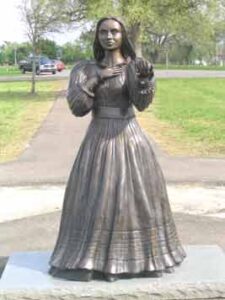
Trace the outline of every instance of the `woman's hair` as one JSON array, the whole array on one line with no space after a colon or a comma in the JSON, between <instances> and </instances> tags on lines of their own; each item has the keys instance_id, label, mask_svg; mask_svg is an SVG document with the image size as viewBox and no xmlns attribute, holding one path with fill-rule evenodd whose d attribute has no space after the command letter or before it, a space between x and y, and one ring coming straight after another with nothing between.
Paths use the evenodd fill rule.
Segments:
<instances>
[{"instance_id":1,"label":"woman's hair","mask_svg":"<svg viewBox=\"0 0 225 300\"><path fill-rule=\"evenodd\" d=\"M107 17L100 19L97 24L96 29L95 38L93 46L94 58L95 56L96 61L100 62L104 57L105 55L105 51L101 45L99 41L98 35L100 26L103 22L109 20L113 20L119 23L121 27L122 35L121 54L122 52L123 57L127 58L129 57L134 60L136 57L135 51L134 50L127 36L127 34L124 26L123 23L116 18L114 17Z\"/></svg>"}]
</instances>

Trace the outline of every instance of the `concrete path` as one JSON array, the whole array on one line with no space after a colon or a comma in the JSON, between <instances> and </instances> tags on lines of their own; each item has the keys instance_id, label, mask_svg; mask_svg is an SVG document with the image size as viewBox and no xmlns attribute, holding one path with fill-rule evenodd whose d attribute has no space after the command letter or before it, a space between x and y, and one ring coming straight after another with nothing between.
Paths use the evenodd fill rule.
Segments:
<instances>
[{"instance_id":1,"label":"concrete path","mask_svg":"<svg viewBox=\"0 0 225 300\"><path fill-rule=\"evenodd\" d=\"M65 184L79 147L91 118L90 115L80 118L74 117L69 110L67 103L64 97L60 97L55 103L47 118L33 138L26 147L26 149L16 161L0 164L0 186L12 186L40 184ZM172 157L161 151L159 147L152 141L153 148L154 148L168 183L193 183L204 184L221 185L225 184L225 159L178 157Z\"/></svg>"},{"instance_id":2,"label":"concrete path","mask_svg":"<svg viewBox=\"0 0 225 300\"><path fill-rule=\"evenodd\" d=\"M75 118L70 112L68 106L64 97L60 97L55 103L48 116L27 146L25 150L16 161L0 164L0 185L13 185L57 183L65 183L84 134L89 121L90 117L84 118Z\"/></svg>"},{"instance_id":3,"label":"concrete path","mask_svg":"<svg viewBox=\"0 0 225 300\"><path fill-rule=\"evenodd\" d=\"M90 116L82 118L74 118L70 112L64 97L60 97L55 103L50 113L17 161L0 164L0 275L10 254L16 251L51 250L54 246L57 235L60 218L60 210L64 193L65 183L90 120ZM169 183L168 188L169 196L180 238L183 244L198 244L202 245L217 244L225 250L225 237L224 233L225 223L224 215L225 211L224 197L225 193L225 159L183 158L170 157L160 150L158 146L152 142L166 178ZM183 185L183 183L192 183L192 185Z\"/></svg>"},{"instance_id":4,"label":"concrete path","mask_svg":"<svg viewBox=\"0 0 225 300\"><path fill-rule=\"evenodd\" d=\"M8 258L13 252L47 250L52 250L55 244L57 236L61 213L59 211L53 213L41 215L14 221L2 223L0 223L0 278ZM219 245L225 252L225 237L224 233L225 223L224 219L204 217L200 216L175 213L174 217L181 242L185 245Z\"/></svg>"},{"instance_id":5,"label":"concrete path","mask_svg":"<svg viewBox=\"0 0 225 300\"><path fill-rule=\"evenodd\" d=\"M51 186L46 185L42 186L7 187L0 187L0 223L6 222L27 217L44 214L61 210L65 188L65 185L55 186ZM168 193L172 210L174 212L202 216L207 216L223 218L225 222L225 187L211 187L193 186L167 185Z\"/></svg>"},{"instance_id":6,"label":"concrete path","mask_svg":"<svg viewBox=\"0 0 225 300\"><path fill-rule=\"evenodd\" d=\"M2 188L0 190L0 198L5 204L0 203L0 212L6 211L8 202L8 212L20 218L25 216L24 212L27 214L26 218L10 221L0 223L0 278L8 258L13 252L47 250L52 250L55 244L57 236L60 219L60 208L64 191L64 186L46 186L38 187L33 187ZM168 190L180 239L184 245L219 245L225 252L225 237L224 233L225 225L225 218L217 218L224 210L224 188L209 189L198 187L173 186L169 185ZM211 218L206 215L212 213ZM18 211L23 214L18 216ZM180 213L182 210L188 213ZM28 217L28 215L32 215L32 217ZM34 216L34 213L39 215ZM55 212L47 213L51 211Z\"/></svg>"},{"instance_id":7,"label":"concrete path","mask_svg":"<svg viewBox=\"0 0 225 300\"><path fill-rule=\"evenodd\" d=\"M14 252L23 251L28 251L49 250L53 249L57 236L60 219L60 212L53 212L55 213L46 214L29 218L26 218L10 222L1 223L0 226L0 273L1 271L1 263L5 263L7 256ZM205 245L217 244L225 250L225 237L224 233L225 223L224 219L205 217L175 213L174 216L180 238L183 244L190 245L192 244Z\"/></svg>"}]
</instances>

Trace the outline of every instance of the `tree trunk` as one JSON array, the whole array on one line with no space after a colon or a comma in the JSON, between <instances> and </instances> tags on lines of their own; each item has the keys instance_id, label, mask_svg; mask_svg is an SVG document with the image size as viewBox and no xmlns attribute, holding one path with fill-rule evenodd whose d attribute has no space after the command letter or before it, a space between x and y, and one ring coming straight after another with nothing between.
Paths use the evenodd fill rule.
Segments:
<instances>
[{"instance_id":1,"label":"tree trunk","mask_svg":"<svg viewBox=\"0 0 225 300\"><path fill-rule=\"evenodd\" d=\"M167 48L165 52L166 60L166 67L168 70L169 64L169 52Z\"/></svg>"},{"instance_id":2,"label":"tree trunk","mask_svg":"<svg viewBox=\"0 0 225 300\"><path fill-rule=\"evenodd\" d=\"M32 73L31 88L31 94L35 94L35 90L36 78L35 79L36 75L35 77L36 73L36 65L35 54L36 56L35 49L35 45L33 42L32 49L32 54L33 58L32 63Z\"/></svg>"},{"instance_id":3,"label":"tree trunk","mask_svg":"<svg viewBox=\"0 0 225 300\"><path fill-rule=\"evenodd\" d=\"M157 63L159 58L159 53L158 49L156 49L151 53L152 61L153 63Z\"/></svg>"},{"instance_id":4,"label":"tree trunk","mask_svg":"<svg viewBox=\"0 0 225 300\"><path fill-rule=\"evenodd\" d=\"M130 35L130 39L134 47L136 54L138 57L142 57L142 45L140 40L141 30L141 25L140 23L136 23L131 26L129 31Z\"/></svg>"}]
</instances>

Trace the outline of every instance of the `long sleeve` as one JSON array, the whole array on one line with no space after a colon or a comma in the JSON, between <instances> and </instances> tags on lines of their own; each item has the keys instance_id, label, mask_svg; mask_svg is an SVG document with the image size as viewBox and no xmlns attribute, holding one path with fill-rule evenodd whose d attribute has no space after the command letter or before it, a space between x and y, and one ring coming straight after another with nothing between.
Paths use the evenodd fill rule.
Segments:
<instances>
[{"instance_id":1,"label":"long sleeve","mask_svg":"<svg viewBox=\"0 0 225 300\"><path fill-rule=\"evenodd\" d=\"M81 62L74 66L74 67L71 72L67 94L67 98L69 106L73 114L77 116L83 116L92 110L94 99L94 94L92 90L92 86L94 86L95 82L91 81L88 77L88 73L90 73L88 69L90 67L90 63L85 62Z\"/></svg>"},{"instance_id":2,"label":"long sleeve","mask_svg":"<svg viewBox=\"0 0 225 300\"><path fill-rule=\"evenodd\" d=\"M148 107L152 102L154 97L155 91L155 80L154 76L149 77L141 78L137 76L136 71L135 63L134 61L130 63L129 64L127 69L128 91L131 103L140 111L142 111Z\"/></svg>"},{"instance_id":3,"label":"long sleeve","mask_svg":"<svg viewBox=\"0 0 225 300\"><path fill-rule=\"evenodd\" d=\"M155 92L155 79L153 76L152 78L148 78L140 79L142 78L137 78L137 88L136 93L138 94L134 97L133 102L133 103L135 106L139 111L143 111L145 109L152 103Z\"/></svg>"}]
</instances>

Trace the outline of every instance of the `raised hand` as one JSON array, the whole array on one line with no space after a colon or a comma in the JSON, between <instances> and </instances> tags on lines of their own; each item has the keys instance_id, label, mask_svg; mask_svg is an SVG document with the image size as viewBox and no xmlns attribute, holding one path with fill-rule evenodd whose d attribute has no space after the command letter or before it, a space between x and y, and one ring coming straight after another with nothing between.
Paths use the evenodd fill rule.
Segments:
<instances>
[{"instance_id":1,"label":"raised hand","mask_svg":"<svg viewBox=\"0 0 225 300\"><path fill-rule=\"evenodd\" d=\"M154 75L153 68L153 67L150 62L144 59L140 58L139 57L136 61L136 68L137 76L140 77L144 77L142 78L148 77L152 77Z\"/></svg>"}]
</instances>

